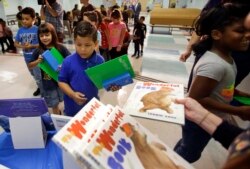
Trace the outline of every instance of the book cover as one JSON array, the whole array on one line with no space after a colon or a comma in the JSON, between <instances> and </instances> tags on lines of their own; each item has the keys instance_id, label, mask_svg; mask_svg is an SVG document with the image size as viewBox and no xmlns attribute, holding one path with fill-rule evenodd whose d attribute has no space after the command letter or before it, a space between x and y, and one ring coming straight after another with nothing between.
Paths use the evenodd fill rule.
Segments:
<instances>
[{"instance_id":1,"label":"book cover","mask_svg":"<svg viewBox=\"0 0 250 169\"><path fill-rule=\"evenodd\" d=\"M51 66L50 66L48 62L44 61L40 63L39 64L38 66L45 72L49 75L56 81L58 81L58 71L53 70ZM62 55L60 53L56 48L51 48L50 51L53 56L56 60L59 66L61 65L64 59Z\"/></svg>"},{"instance_id":2,"label":"book cover","mask_svg":"<svg viewBox=\"0 0 250 169\"><path fill-rule=\"evenodd\" d=\"M238 101L242 104L247 105L249 106L250 104L250 98L249 97L239 96L234 96L234 99Z\"/></svg>"},{"instance_id":3,"label":"book cover","mask_svg":"<svg viewBox=\"0 0 250 169\"><path fill-rule=\"evenodd\" d=\"M184 106L179 104L174 104L174 99L179 98L184 98L184 86L181 84L164 83L144 82L137 82L132 91L128 99L123 108L125 112L131 115L141 117L158 120L176 123L180 124L184 124L185 119L184 114Z\"/></svg>"},{"instance_id":4,"label":"book cover","mask_svg":"<svg viewBox=\"0 0 250 169\"><path fill-rule=\"evenodd\" d=\"M106 80L108 80L121 75L125 73L129 73L132 79L135 76L134 73L133 69L127 55L124 55L117 58L111 60L99 65L89 68L86 70L85 71L88 76L92 81L98 89L104 88L103 87L103 82Z\"/></svg>"},{"instance_id":5,"label":"book cover","mask_svg":"<svg viewBox=\"0 0 250 169\"><path fill-rule=\"evenodd\" d=\"M91 135L96 132L95 131L98 125L101 125L103 119L106 119L107 117L110 113L106 106L99 101L95 98L94 98L85 106L63 127L59 130L57 134L54 135L53 140L55 142L59 145L73 156L74 156L74 154L75 148L82 144L86 144L87 142L91 140Z\"/></svg>"},{"instance_id":6,"label":"book cover","mask_svg":"<svg viewBox=\"0 0 250 169\"><path fill-rule=\"evenodd\" d=\"M134 119L125 113L118 107L116 107L104 124L98 131L95 135L90 143L86 145L84 150L78 150L78 154L87 159L92 161L92 167L95 168L115 169L113 168L126 169L150 169L154 168L161 169L177 169L181 168L190 169L194 169L191 165L184 160L166 145L141 125Z\"/></svg>"},{"instance_id":7,"label":"book cover","mask_svg":"<svg viewBox=\"0 0 250 169\"><path fill-rule=\"evenodd\" d=\"M133 83L133 80L129 73L126 73L122 74L116 77L103 81L103 87L108 91L111 89L109 88L113 86L111 85L121 86L125 86L125 85Z\"/></svg>"},{"instance_id":8,"label":"book cover","mask_svg":"<svg viewBox=\"0 0 250 169\"><path fill-rule=\"evenodd\" d=\"M58 62L54 57L50 51L51 50L47 50L43 53L42 54L42 55L45 60L50 66L52 69L52 70L57 71L58 69L59 63Z\"/></svg>"}]
</instances>

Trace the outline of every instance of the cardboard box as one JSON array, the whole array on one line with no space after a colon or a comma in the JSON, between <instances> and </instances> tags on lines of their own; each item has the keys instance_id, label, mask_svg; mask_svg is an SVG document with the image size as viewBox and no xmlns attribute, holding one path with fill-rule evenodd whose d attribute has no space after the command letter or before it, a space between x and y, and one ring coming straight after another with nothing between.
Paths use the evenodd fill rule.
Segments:
<instances>
[{"instance_id":1,"label":"cardboard box","mask_svg":"<svg viewBox=\"0 0 250 169\"><path fill-rule=\"evenodd\" d=\"M81 169L81 168L74 158L73 157L73 156L66 151L64 150L62 150L63 162L63 169Z\"/></svg>"},{"instance_id":2,"label":"cardboard box","mask_svg":"<svg viewBox=\"0 0 250 169\"><path fill-rule=\"evenodd\" d=\"M12 140L14 148L17 149L34 149L45 148L47 139L47 133L45 129L44 125L40 116L36 116L38 117L19 117L9 118L10 127Z\"/></svg>"},{"instance_id":3,"label":"cardboard box","mask_svg":"<svg viewBox=\"0 0 250 169\"><path fill-rule=\"evenodd\" d=\"M6 132L10 131L14 148L17 149L32 149L45 148L47 137L47 130L46 132L45 127L42 117L48 112L48 108L43 98L22 98L18 99L0 99L0 117L3 122ZM49 123L48 119L45 123ZM49 124L45 124L48 126Z\"/></svg>"}]
</instances>

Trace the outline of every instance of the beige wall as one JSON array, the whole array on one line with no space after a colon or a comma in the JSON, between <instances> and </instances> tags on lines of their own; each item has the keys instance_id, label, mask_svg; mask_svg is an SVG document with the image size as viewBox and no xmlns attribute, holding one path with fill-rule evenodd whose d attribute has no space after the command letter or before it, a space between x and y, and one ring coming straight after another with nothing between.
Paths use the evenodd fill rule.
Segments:
<instances>
[{"instance_id":1,"label":"beige wall","mask_svg":"<svg viewBox=\"0 0 250 169\"><path fill-rule=\"evenodd\" d=\"M142 8L142 11L145 12L146 12L146 8L148 0L139 0L141 4Z\"/></svg>"}]
</instances>

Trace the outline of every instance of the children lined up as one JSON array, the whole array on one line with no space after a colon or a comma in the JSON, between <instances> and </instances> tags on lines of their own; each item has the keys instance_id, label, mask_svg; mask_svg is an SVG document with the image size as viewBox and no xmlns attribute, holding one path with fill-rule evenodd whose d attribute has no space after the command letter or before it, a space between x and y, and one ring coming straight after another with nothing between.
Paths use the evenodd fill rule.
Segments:
<instances>
[{"instance_id":1,"label":"children lined up","mask_svg":"<svg viewBox=\"0 0 250 169\"><path fill-rule=\"evenodd\" d=\"M40 55L46 50L48 50L54 47L65 57L71 54L69 52L64 46L58 42L57 32L53 25L48 23L42 24L38 27L35 25L36 21L36 15L34 9L27 7L21 11L22 26L18 31L15 40L15 46L23 50L24 59L31 74L34 78L37 84L38 88L33 94L35 96L40 95L45 98L47 105L52 108L52 112L56 114L61 114L61 110L59 108L59 104L62 100L62 92L59 87L57 82L53 80L50 76L38 67L39 63L43 62L43 57ZM97 11L83 13L83 20L85 20L92 25L91 27L85 22L76 26L74 40L76 48L76 54L80 54L85 60L89 58L87 65L87 67L96 65L104 62L103 57L96 52L99 52L98 41L101 48L106 50L101 52L106 54L106 61L122 55L123 53L127 53L130 36L126 30L126 26L121 20L121 14L119 10L114 10L111 15L112 21L102 22L101 14ZM72 102L68 101L67 94L69 90L65 89L63 84L71 81L63 81L66 75L67 76L67 62L67 58L63 65L59 77L59 84L65 94L65 114L73 116L79 109ZM79 91L78 95L73 99L76 104L82 104L86 103L93 97L98 97L98 90L90 80L86 77L84 77L89 85L86 89L86 85L83 90ZM79 29L86 26L87 34L83 34L83 42L81 32L79 36ZM95 31L100 33L98 37L95 41ZM100 32L96 30L101 30L104 37L102 41L102 36ZM112 87L112 90L116 90L120 87ZM68 77L74 81L74 77ZM83 45L86 49L81 50ZM96 47L93 52L92 47ZM77 91L77 88L75 89L73 84L73 89ZM76 107L77 111L73 111ZM112 49L111 52L107 50ZM115 53L110 55L109 53ZM70 106L68 107L68 102ZM98 61L95 59L98 58ZM85 42L87 38L87 42ZM122 41L126 40L126 42Z\"/></svg>"}]
</instances>

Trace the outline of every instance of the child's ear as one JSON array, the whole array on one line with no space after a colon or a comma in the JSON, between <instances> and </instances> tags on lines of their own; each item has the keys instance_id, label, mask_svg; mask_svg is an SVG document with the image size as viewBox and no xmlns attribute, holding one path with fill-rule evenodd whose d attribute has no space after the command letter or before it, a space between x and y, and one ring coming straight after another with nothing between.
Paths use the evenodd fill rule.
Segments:
<instances>
[{"instance_id":1,"label":"child's ear","mask_svg":"<svg viewBox=\"0 0 250 169\"><path fill-rule=\"evenodd\" d=\"M220 40L222 36L222 35L221 31L217 30L212 30L211 35L212 39L216 40Z\"/></svg>"},{"instance_id":2,"label":"child's ear","mask_svg":"<svg viewBox=\"0 0 250 169\"><path fill-rule=\"evenodd\" d=\"M99 43L99 41L97 39L95 42L95 47L97 47Z\"/></svg>"}]
</instances>

